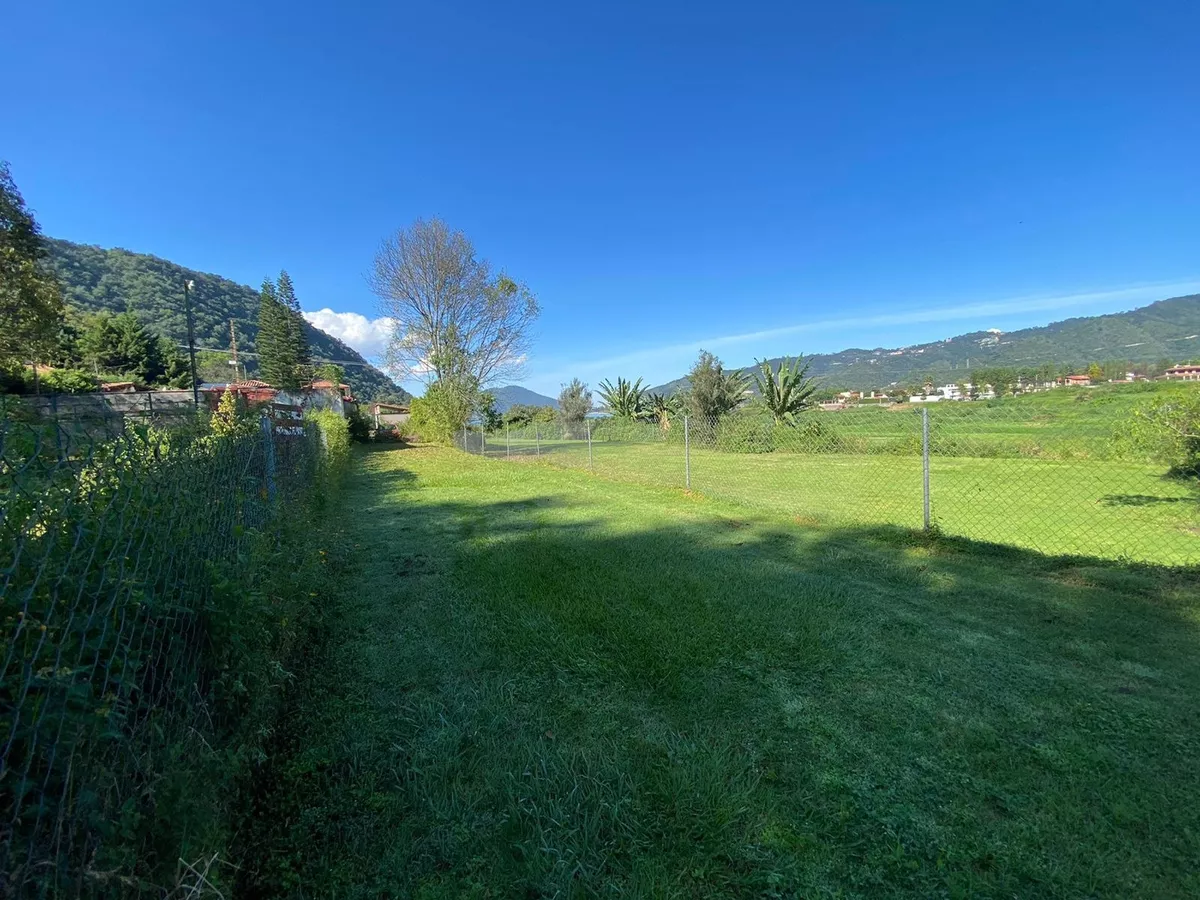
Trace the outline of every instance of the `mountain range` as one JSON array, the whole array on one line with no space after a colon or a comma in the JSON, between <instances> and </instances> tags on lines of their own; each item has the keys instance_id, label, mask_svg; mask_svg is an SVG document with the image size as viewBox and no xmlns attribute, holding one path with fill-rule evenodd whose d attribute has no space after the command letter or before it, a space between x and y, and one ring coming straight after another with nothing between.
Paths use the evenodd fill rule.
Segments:
<instances>
[{"instance_id":1,"label":"mountain range","mask_svg":"<svg viewBox=\"0 0 1200 900\"><path fill-rule=\"evenodd\" d=\"M990 367L1082 366L1094 361L1176 362L1200 355L1200 293L1163 300L1122 313L1076 318L1011 332L974 331L940 341L895 348L851 348L835 353L809 355L810 374L820 378L824 386L842 389L870 389L925 381L960 380L971 368ZM50 261L69 305L83 311L134 311L150 329L183 346L187 333L181 285L193 280L192 300L197 348L229 352L231 320L239 352L251 374L256 370L258 291L213 274L195 271L154 256L49 238ZM307 322L305 328L314 362L333 362L344 367L348 381L359 398L408 400L408 393L351 347ZM555 399L515 385L493 389L501 413L516 404L558 407ZM651 388L654 393L672 394L687 387L684 376ZM769 360L776 367L782 357Z\"/></svg>"},{"instance_id":2,"label":"mountain range","mask_svg":"<svg viewBox=\"0 0 1200 900\"><path fill-rule=\"evenodd\" d=\"M809 374L820 378L824 386L842 389L881 389L896 384L961 380L971 368L990 367L1033 368L1047 363L1062 366L1084 366L1093 361L1123 360L1131 363L1166 361L1174 363L1200 355L1200 293L1163 300L1123 313L1073 318L1046 325L1004 333L994 330L970 332L940 341L896 348L853 348L830 354L815 354L806 358L811 364ZM687 387L685 376L650 389L655 393L672 394ZM768 360L775 368L785 358L781 357ZM748 374L754 366L740 370Z\"/></svg>"},{"instance_id":3,"label":"mountain range","mask_svg":"<svg viewBox=\"0 0 1200 900\"><path fill-rule=\"evenodd\" d=\"M559 405L557 399L540 394L516 384L493 389L489 392L495 397L497 411L502 414L514 405L547 406L557 409Z\"/></svg>"},{"instance_id":4,"label":"mountain range","mask_svg":"<svg viewBox=\"0 0 1200 900\"><path fill-rule=\"evenodd\" d=\"M188 279L195 283L191 293L196 347L228 354L231 344L231 320L240 356L252 376L257 368L256 346L259 291L213 274L195 271L154 256L48 238L49 261L62 286L67 305L83 311L133 311L148 328L181 346L187 345L187 325L184 310L183 285ZM332 362L343 367L349 384L358 398L407 400L410 395L349 345L305 322L305 330L313 363Z\"/></svg>"}]
</instances>

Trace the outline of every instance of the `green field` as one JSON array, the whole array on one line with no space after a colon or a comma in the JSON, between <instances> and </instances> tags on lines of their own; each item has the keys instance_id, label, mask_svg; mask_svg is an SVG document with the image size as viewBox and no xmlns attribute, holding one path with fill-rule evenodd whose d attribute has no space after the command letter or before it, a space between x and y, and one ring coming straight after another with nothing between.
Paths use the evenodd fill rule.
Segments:
<instances>
[{"instance_id":1,"label":"green field","mask_svg":"<svg viewBox=\"0 0 1200 900\"><path fill-rule=\"evenodd\" d=\"M372 897L1192 897L1200 895L1200 581L1186 571L1042 555L882 527L809 527L788 516L665 487L615 482L549 466L504 464L445 450L419 448L362 452L325 544L334 584L317 646L293 679L291 708L254 783L256 809L241 837L239 896Z\"/></svg>"},{"instance_id":2,"label":"green field","mask_svg":"<svg viewBox=\"0 0 1200 900\"><path fill-rule=\"evenodd\" d=\"M1191 385L1106 386L1088 392L1058 390L991 403L941 404L929 410L931 433L930 501L932 522L947 534L1018 546L1050 554L1075 554L1170 564L1200 564L1200 495L1195 478L1169 477L1166 465L1143 458L1123 440L1121 426L1145 397L1197 389ZM825 524L887 524L921 528L923 516L920 410L867 408L808 415L818 429L776 429L769 452L737 452L747 447L762 449L754 421L733 418L720 434L692 441L689 484L696 493ZM590 456L586 439L564 440L555 425L543 426L538 441L529 429L488 437L488 456L587 470L607 479L684 487L685 461L680 427L665 436L655 427L596 422Z\"/></svg>"},{"instance_id":3,"label":"green field","mask_svg":"<svg viewBox=\"0 0 1200 900\"><path fill-rule=\"evenodd\" d=\"M1193 483L1164 476L1162 467L1139 463L960 457L934 457L931 461L931 511L933 520L945 533L1035 549L1050 554L1068 553L1179 564L1200 562L1200 512ZM890 524L919 528L923 520L921 459L914 457L857 455L731 454L702 449L691 451L691 482L694 492L827 524ZM682 448L672 444L598 443L593 446L592 472L605 478L682 487L685 479ZM579 442L546 442L539 458L526 452L512 458L520 462L588 469L588 449Z\"/></svg>"}]
</instances>

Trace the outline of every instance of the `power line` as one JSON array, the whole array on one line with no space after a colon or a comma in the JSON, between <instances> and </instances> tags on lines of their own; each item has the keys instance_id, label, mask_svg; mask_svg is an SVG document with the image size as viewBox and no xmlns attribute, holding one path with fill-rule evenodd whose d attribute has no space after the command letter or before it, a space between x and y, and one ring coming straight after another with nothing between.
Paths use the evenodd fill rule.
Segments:
<instances>
[{"instance_id":1,"label":"power line","mask_svg":"<svg viewBox=\"0 0 1200 900\"><path fill-rule=\"evenodd\" d=\"M345 360L313 357L315 362L362 366L377 368L374 364L361 360ZM197 346L195 349L199 351L214 352L228 355L228 348L210 348ZM243 356L257 357L261 355L256 352L244 350L238 350L239 356ZM186 347L186 344L180 344L179 347Z\"/></svg>"}]
</instances>

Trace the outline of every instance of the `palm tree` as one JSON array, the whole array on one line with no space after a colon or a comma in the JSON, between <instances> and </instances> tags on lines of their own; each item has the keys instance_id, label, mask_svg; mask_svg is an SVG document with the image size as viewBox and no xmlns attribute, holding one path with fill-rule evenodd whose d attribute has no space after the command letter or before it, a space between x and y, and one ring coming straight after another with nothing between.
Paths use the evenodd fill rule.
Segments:
<instances>
[{"instance_id":1,"label":"palm tree","mask_svg":"<svg viewBox=\"0 0 1200 900\"><path fill-rule=\"evenodd\" d=\"M643 413L643 402L646 389L642 384L642 379L638 378L635 382L630 382L620 376L615 387L607 380L602 381L598 388L598 394L613 416L635 419Z\"/></svg>"},{"instance_id":2,"label":"palm tree","mask_svg":"<svg viewBox=\"0 0 1200 900\"><path fill-rule=\"evenodd\" d=\"M801 356L793 360L783 360L777 372L773 371L767 359L757 363L759 369L753 373L753 381L760 395L761 402L771 414L776 424L794 424L795 415L814 405L812 398L817 386L814 378L806 377L811 364Z\"/></svg>"},{"instance_id":3,"label":"palm tree","mask_svg":"<svg viewBox=\"0 0 1200 900\"><path fill-rule=\"evenodd\" d=\"M683 404L681 398L677 395L666 396L658 393L647 393L644 407L646 416L656 421L664 432L670 429L672 418L683 413Z\"/></svg>"}]
</instances>

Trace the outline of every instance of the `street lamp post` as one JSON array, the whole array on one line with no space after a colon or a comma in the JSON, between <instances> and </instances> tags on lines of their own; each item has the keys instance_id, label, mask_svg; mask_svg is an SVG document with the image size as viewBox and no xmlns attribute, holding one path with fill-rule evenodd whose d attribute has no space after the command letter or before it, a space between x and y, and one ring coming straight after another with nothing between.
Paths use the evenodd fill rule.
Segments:
<instances>
[{"instance_id":1,"label":"street lamp post","mask_svg":"<svg viewBox=\"0 0 1200 900\"><path fill-rule=\"evenodd\" d=\"M194 280L185 280L184 285L185 311L187 326L187 331L191 378L194 408L198 410L199 401L193 321L190 298L191 292L194 288Z\"/></svg>"}]
</instances>

